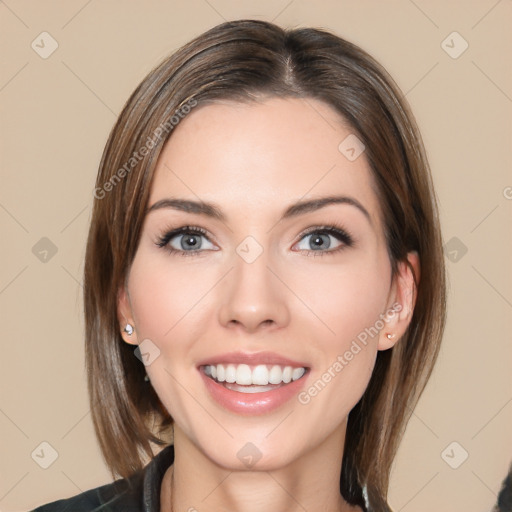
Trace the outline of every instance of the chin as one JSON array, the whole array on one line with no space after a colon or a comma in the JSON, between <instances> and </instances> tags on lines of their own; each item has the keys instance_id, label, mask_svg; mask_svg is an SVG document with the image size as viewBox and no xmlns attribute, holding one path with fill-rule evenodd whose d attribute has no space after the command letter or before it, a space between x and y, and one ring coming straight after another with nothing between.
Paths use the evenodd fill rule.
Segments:
<instances>
[{"instance_id":1,"label":"chin","mask_svg":"<svg viewBox=\"0 0 512 512\"><path fill-rule=\"evenodd\" d=\"M224 469L232 471L271 471L280 469L292 463L307 449L305 441L285 435L285 428L279 433L275 432L268 435L271 429L251 429L239 430L233 438L226 435L221 442L218 437L212 439L211 434L201 438L200 444L195 444L199 450L215 464Z\"/></svg>"}]
</instances>

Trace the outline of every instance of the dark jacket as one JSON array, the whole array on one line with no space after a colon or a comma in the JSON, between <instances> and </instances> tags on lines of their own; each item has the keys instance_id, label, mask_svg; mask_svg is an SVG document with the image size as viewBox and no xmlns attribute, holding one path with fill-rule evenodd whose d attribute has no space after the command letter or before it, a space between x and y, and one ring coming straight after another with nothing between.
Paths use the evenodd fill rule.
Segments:
<instances>
[{"instance_id":1,"label":"dark jacket","mask_svg":"<svg viewBox=\"0 0 512 512\"><path fill-rule=\"evenodd\" d=\"M160 496L162 480L165 472L174 461L174 450L172 444L164 449L145 466L145 468L128 479L123 479L89 490L70 498L60 500L40 506L31 512L160 512Z\"/></svg>"}]
</instances>

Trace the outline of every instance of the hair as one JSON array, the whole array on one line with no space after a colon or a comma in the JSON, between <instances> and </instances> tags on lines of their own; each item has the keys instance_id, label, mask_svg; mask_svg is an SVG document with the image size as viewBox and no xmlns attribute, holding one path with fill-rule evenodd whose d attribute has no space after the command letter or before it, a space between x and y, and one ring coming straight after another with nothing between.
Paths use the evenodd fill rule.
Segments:
<instances>
[{"instance_id":1,"label":"hair","mask_svg":"<svg viewBox=\"0 0 512 512\"><path fill-rule=\"evenodd\" d=\"M359 47L324 30L311 28L283 29L269 22L250 20L227 22L208 30L172 54L146 76L127 101L110 134L100 164L85 259L84 290L86 363L92 418L103 456L113 476L129 477L143 468L144 458L153 458L151 443L162 446L169 443L161 438L173 421L151 385L144 383L145 367L134 355L133 347L122 340L117 310L118 291L124 284L138 247L154 171L160 154L176 123L195 105L205 105L220 100L247 102L269 97L318 99L337 111L366 146L364 154L371 169L382 212L392 276L396 276L398 261L407 263L408 252L417 251L421 265L421 279L415 276L417 298L411 321L403 337L390 349L378 352L371 380L361 399L349 413L339 489L346 502L364 507L363 487L373 510L389 510L387 496L391 466L411 413L425 387L437 357L445 325L446 307L446 279L437 201L421 136L404 96L383 67Z\"/></svg>"}]
</instances>

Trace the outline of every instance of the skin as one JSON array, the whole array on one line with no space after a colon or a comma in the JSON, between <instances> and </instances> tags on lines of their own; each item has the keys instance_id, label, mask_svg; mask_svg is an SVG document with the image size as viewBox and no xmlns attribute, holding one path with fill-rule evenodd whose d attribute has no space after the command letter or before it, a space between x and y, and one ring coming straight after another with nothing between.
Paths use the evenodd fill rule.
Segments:
<instances>
[{"instance_id":1,"label":"skin","mask_svg":"<svg viewBox=\"0 0 512 512\"><path fill-rule=\"evenodd\" d=\"M119 291L119 326L126 343L137 344L148 338L160 349L160 355L146 369L154 389L175 420L175 464L166 472L161 491L161 511L183 510L219 511L330 511L361 510L346 503L338 492L347 416L367 388L378 350L387 350L400 340L409 323L415 300L413 276L405 263L399 263L399 274L392 280L379 202L364 153L351 163L337 147L353 131L332 108L317 100L271 98L246 104L223 102L195 108L178 126L160 156L148 205L169 197L215 202L227 217L225 221L165 207L147 214L139 246L124 287ZM402 307L353 359L306 405L294 398L273 412L255 416L236 414L223 408L211 399L197 370L198 363L205 358L231 351L271 351L307 363L311 369L302 388L307 390L349 347L358 334L376 323L396 302ZM188 225L199 226L208 232L201 249L185 257L156 246L156 241L170 229ZM291 203L336 194L354 197L369 212L369 219L357 208L348 204L334 204L281 221L281 214ZM355 239L352 247L332 237L313 255L312 237L300 236L305 229L339 222ZM235 249L250 234L264 251L253 263L247 263ZM262 458L250 469L236 455L248 441L256 446ZM411 253L408 259L419 276L418 254ZM131 337L122 331L128 321L136 329ZM181 248L179 235L169 244ZM174 492L169 492L173 475ZM396 334L390 341L385 333Z\"/></svg>"}]
</instances>

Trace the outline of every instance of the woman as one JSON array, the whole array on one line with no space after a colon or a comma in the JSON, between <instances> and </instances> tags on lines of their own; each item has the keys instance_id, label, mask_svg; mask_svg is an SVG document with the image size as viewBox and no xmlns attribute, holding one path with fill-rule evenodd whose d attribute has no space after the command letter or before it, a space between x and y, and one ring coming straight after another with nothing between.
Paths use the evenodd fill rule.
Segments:
<instances>
[{"instance_id":1,"label":"woman","mask_svg":"<svg viewBox=\"0 0 512 512\"><path fill-rule=\"evenodd\" d=\"M86 256L84 286L88 380L92 414L102 452L116 482L36 509L40 512L71 510L217 511L228 510L386 511L390 468L406 423L431 373L439 348L445 321L445 273L435 193L419 132L403 97L385 70L361 49L328 32L312 29L284 30L267 22L244 20L222 24L193 40L148 74L129 99L108 139L98 175ZM153 445L166 446L155 458Z\"/></svg>"}]
</instances>

